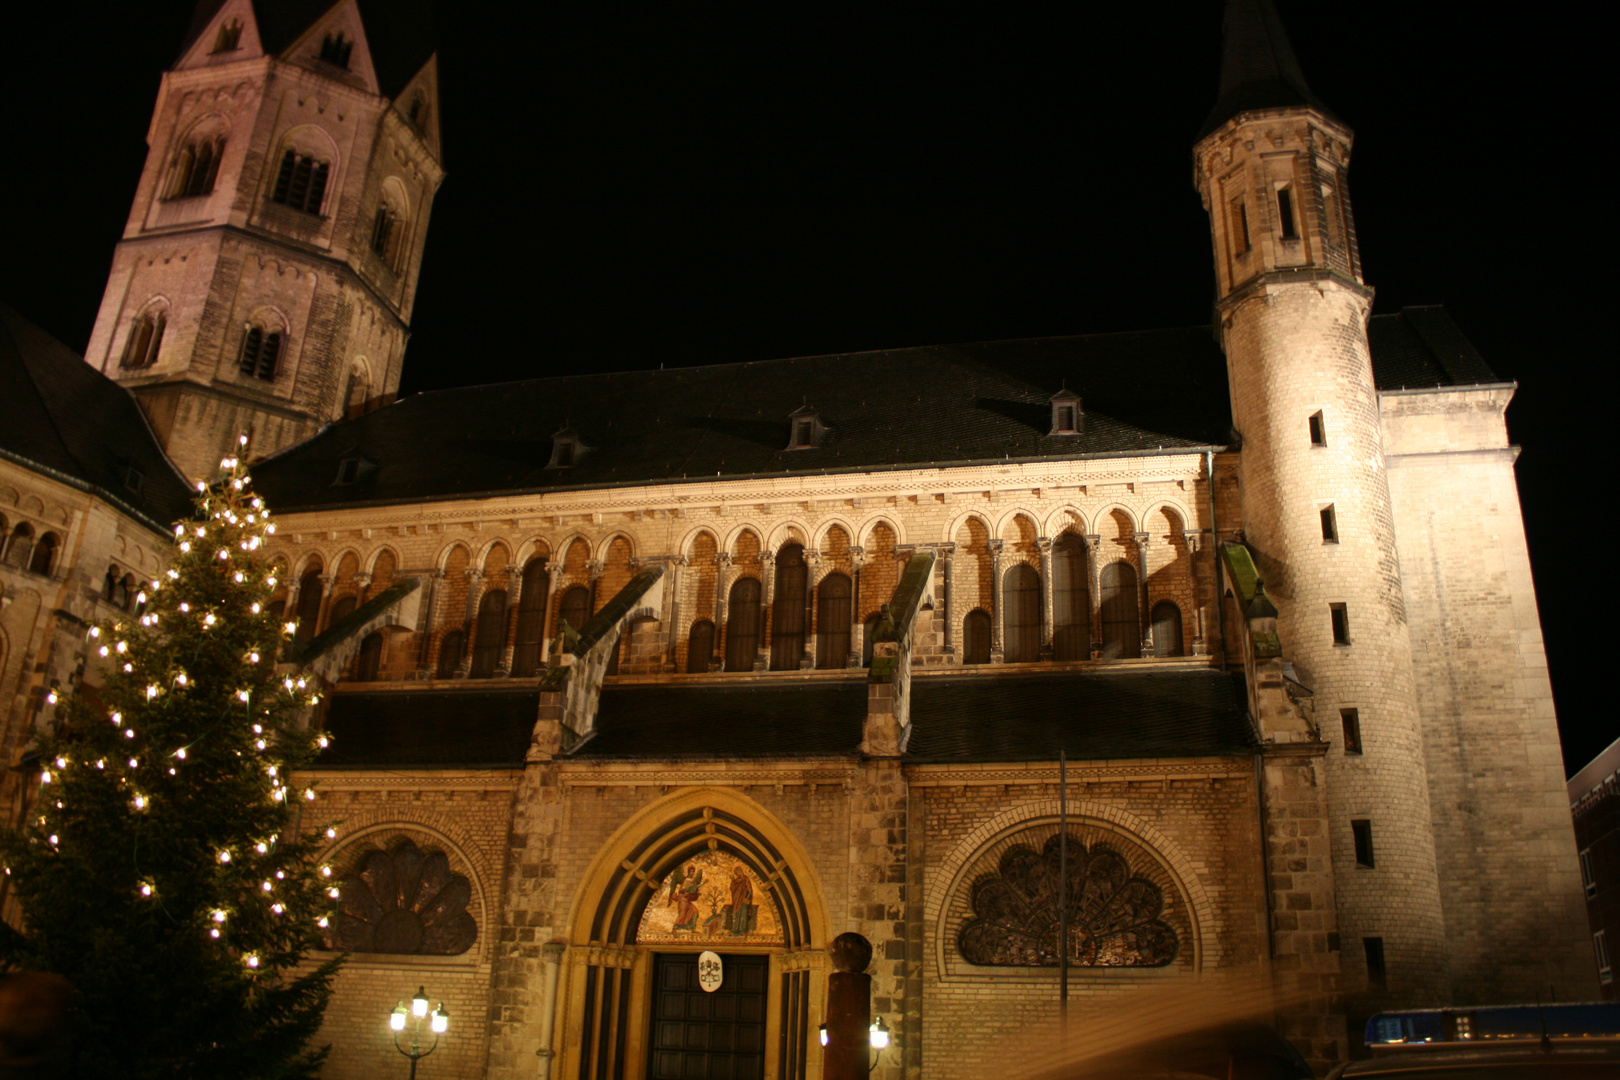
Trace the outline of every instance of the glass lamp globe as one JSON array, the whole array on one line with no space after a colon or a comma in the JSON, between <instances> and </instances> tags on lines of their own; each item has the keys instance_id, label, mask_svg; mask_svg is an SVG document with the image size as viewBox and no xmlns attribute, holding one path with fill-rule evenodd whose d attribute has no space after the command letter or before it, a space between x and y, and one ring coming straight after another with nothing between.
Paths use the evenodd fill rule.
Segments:
<instances>
[{"instance_id":1,"label":"glass lamp globe","mask_svg":"<svg viewBox=\"0 0 1620 1080\"><path fill-rule=\"evenodd\" d=\"M403 1002L400 1002L390 1015L389 1020L389 1026L394 1031L402 1031L405 1029L407 1020L407 1010Z\"/></svg>"},{"instance_id":2,"label":"glass lamp globe","mask_svg":"<svg viewBox=\"0 0 1620 1080\"><path fill-rule=\"evenodd\" d=\"M869 1028L869 1036L870 1044L873 1048L881 1050L887 1048L890 1043L890 1031L883 1018L877 1017Z\"/></svg>"},{"instance_id":3,"label":"glass lamp globe","mask_svg":"<svg viewBox=\"0 0 1620 1080\"><path fill-rule=\"evenodd\" d=\"M437 1008L433 1011L430 1023L431 1029L435 1034L444 1034L448 1028L448 1013L441 1002Z\"/></svg>"},{"instance_id":4,"label":"glass lamp globe","mask_svg":"<svg viewBox=\"0 0 1620 1080\"><path fill-rule=\"evenodd\" d=\"M429 1003L425 993L425 987L422 987L411 1000L411 1011L413 1016L419 1019L426 1017L429 1009Z\"/></svg>"},{"instance_id":5,"label":"glass lamp globe","mask_svg":"<svg viewBox=\"0 0 1620 1080\"><path fill-rule=\"evenodd\" d=\"M824 1047L829 1044L829 1035L826 1023L822 1023L819 1028L819 1039L820 1045Z\"/></svg>"}]
</instances>

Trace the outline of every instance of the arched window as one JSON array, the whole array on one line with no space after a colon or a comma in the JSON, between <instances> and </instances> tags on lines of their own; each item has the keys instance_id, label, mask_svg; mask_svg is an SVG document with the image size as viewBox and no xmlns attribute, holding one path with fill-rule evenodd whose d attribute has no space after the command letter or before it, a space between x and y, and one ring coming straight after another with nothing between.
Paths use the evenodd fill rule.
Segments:
<instances>
[{"instance_id":1,"label":"arched window","mask_svg":"<svg viewBox=\"0 0 1620 1080\"><path fill-rule=\"evenodd\" d=\"M472 678L492 678L502 659L506 642L507 618L507 595L505 590L497 589L485 593L479 604L470 674Z\"/></svg>"},{"instance_id":2,"label":"arched window","mask_svg":"<svg viewBox=\"0 0 1620 1080\"><path fill-rule=\"evenodd\" d=\"M178 199L206 195L213 191L224 146L223 137L216 134L206 134L193 137L182 146L176 156L169 197Z\"/></svg>"},{"instance_id":3,"label":"arched window","mask_svg":"<svg viewBox=\"0 0 1620 1080\"><path fill-rule=\"evenodd\" d=\"M1161 657L1175 657L1183 655L1182 621L1181 609L1174 601L1164 600L1154 605L1151 612L1152 638L1155 655Z\"/></svg>"},{"instance_id":4,"label":"arched window","mask_svg":"<svg viewBox=\"0 0 1620 1080\"><path fill-rule=\"evenodd\" d=\"M536 674L543 660L541 651L548 597L549 579L547 560L541 557L530 560L524 570L517 616L515 642L511 674L515 677L528 677Z\"/></svg>"},{"instance_id":5,"label":"arched window","mask_svg":"<svg viewBox=\"0 0 1620 1080\"><path fill-rule=\"evenodd\" d=\"M149 309L137 316L131 326L120 364L124 369L137 369L151 366L157 359L166 326L166 312L160 307Z\"/></svg>"},{"instance_id":6,"label":"arched window","mask_svg":"<svg viewBox=\"0 0 1620 1080\"><path fill-rule=\"evenodd\" d=\"M760 614L760 582L753 578L741 578L732 585L729 597L725 652L725 671L752 671L758 645Z\"/></svg>"},{"instance_id":7,"label":"arched window","mask_svg":"<svg viewBox=\"0 0 1620 1080\"><path fill-rule=\"evenodd\" d=\"M360 646L356 668L356 680L364 682L378 681L384 642L382 632L374 632L363 639Z\"/></svg>"},{"instance_id":8,"label":"arched window","mask_svg":"<svg viewBox=\"0 0 1620 1080\"><path fill-rule=\"evenodd\" d=\"M689 634L686 672L694 675L708 672L713 659L715 628L711 620L703 619L695 622L692 626Z\"/></svg>"},{"instance_id":9,"label":"arched window","mask_svg":"<svg viewBox=\"0 0 1620 1080\"><path fill-rule=\"evenodd\" d=\"M440 679L449 679L455 677L460 667L464 652L465 638L463 631L454 630L445 634L441 641L436 677Z\"/></svg>"},{"instance_id":10,"label":"arched window","mask_svg":"<svg viewBox=\"0 0 1620 1080\"><path fill-rule=\"evenodd\" d=\"M56 534L52 532L45 532L38 540L33 549L28 568L32 573L48 577L52 570L58 542Z\"/></svg>"},{"instance_id":11,"label":"arched window","mask_svg":"<svg viewBox=\"0 0 1620 1080\"><path fill-rule=\"evenodd\" d=\"M850 649L851 619L851 578L841 573L830 573L824 577L818 588L817 619L817 669L840 669L846 666Z\"/></svg>"},{"instance_id":12,"label":"arched window","mask_svg":"<svg viewBox=\"0 0 1620 1080\"><path fill-rule=\"evenodd\" d=\"M982 664L989 663L991 656L992 625L990 616L985 610L980 609L969 612L964 620L963 631L963 664Z\"/></svg>"},{"instance_id":13,"label":"arched window","mask_svg":"<svg viewBox=\"0 0 1620 1080\"><path fill-rule=\"evenodd\" d=\"M345 398L344 418L351 418L361 415L369 398L369 382L366 371L358 365L350 372Z\"/></svg>"},{"instance_id":14,"label":"arched window","mask_svg":"<svg viewBox=\"0 0 1620 1080\"><path fill-rule=\"evenodd\" d=\"M1103 650L1103 658L1134 658L1140 656L1141 629L1136 573L1133 567L1123 562L1114 562L1103 568L1100 577L1100 604L1102 620Z\"/></svg>"},{"instance_id":15,"label":"arched window","mask_svg":"<svg viewBox=\"0 0 1620 1080\"><path fill-rule=\"evenodd\" d=\"M559 607L559 615L558 636L563 636L562 624L566 622L576 633L581 630L590 617L591 597L590 589L582 585L575 585L564 592Z\"/></svg>"},{"instance_id":16,"label":"arched window","mask_svg":"<svg viewBox=\"0 0 1620 1080\"><path fill-rule=\"evenodd\" d=\"M17 523L6 544L5 562L20 569L27 567L33 547L34 535L31 525L25 521Z\"/></svg>"},{"instance_id":17,"label":"arched window","mask_svg":"<svg viewBox=\"0 0 1620 1080\"><path fill-rule=\"evenodd\" d=\"M863 627L862 665L869 669L873 662L876 633L882 620L881 612L870 615L864 622Z\"/></svg>"},{"instance_id":18,"label":"arched window","mask_svg":"<svg viewBox=\"0 0 1620 1080\"><path fill-rule=\"evenodd\" d=\"M106 573L103 587L105 600L118 606L123 607L118 597L122 585L122 580L118 572L118 566L110 564Z\"/></svg>"},{"instance_id":19,"label":"arched window","mask_svg":"<svg viewBox=\"0 0 1620 1080\"><path fill-rule=\"evenodd\" d=\"M1004 626L1004 658L1006 662L1033 662L1039 658L1042 624L1041 584L1039 575L1029 564L1016 564L1005 572L1003 582Z\"/></svg>"},{"instance_id":20,"label":"arched window","mask_svg":"<svg viewBox=\"0 0 1620 1080\"><path fill-rule=\"evenodd\" d=\"M348 69L354 41L341 32L325 34L318 55L321 60L344 69Z\"/></svg>"},{"instance_id":21,"label":"arched window","mask_svg":"<svg viewBox=\"0 0 1620 1080\"><path fill-rule=\"evenodd\" d=\"M266 320L246 323L239 359L239 370L242 375L270 381L275 378L284 341L284 334L278 324Z\"/></svg>"},{"instance_id":22,"label":"arched window","mask_svg":"<svg viewBox=\"0 0 1620 1080\"><path fill-rule=\"evenodd\" d=\"M323 595L320 563L313 563L300 580L296 612L297 629L294 638L302 643L316 636Z\"/></svg>"},{"instance_id":23,"label":"arched window","mask_svg":"<svg viewBox=\"0 0 1620 1080\"><path fill-rule=\"evenodd\" d=\"M289 147L284 152L271 197L272 201L310 214L317 214L321 212L330 166L330 162Z\"/></svg>"},{"instance_id":24,"label":"arched window","mask_svg":"<svg viewBox=\"0 0 1620 1080\"><path fill-rule=\"evenodd\" d=\"M340 598L333 603L329 611L327 621L329 626L334 626L354 612L358 605L358 598L352 594Z\"/></svg>"},{"instance_id":25,"label":"arched window","mask_svg":"<svg viewBox=\"0 0 1620 1080\"><path fill-rule=\"evenodd\" d=\"M1053 658L1059 661L1088 660L1090 653L1090 603L1084 544L1076 534L1065 532L1054 542L1052 552L1053 598Z\"/></svg>"},{"instance_id":26,"label":"arched window","mask_svg":"<svg viewBox=\"0 0 1620 1080\"><path fill-rule=\"evenodd\" d=\"M788 543L780 549L776 561L776 567L771 639L771 670L798 670L804 650L807 579L807 569L802 546Z\"/></svg>"},{"instance_id":27,"label":"arched window","mask_svg":"<svg viewBox=\"0 0 1620 1080\"><path fill-rule=\"evenodd\" d=\"M398 269L406 233L406 219L401 201L396 192L385 191L380 200L374 216L370 244L373 253L391 269Z\"/></svg>"},{"instance_id":28,"label":"arched window","mask_svg":"<svg viewBox=\"0 0 1620 1080\"><path fill-rule=\"evenodd\" d=\"M217 53L237 50L243 25L238 19L231 19L219 25L212 53Z\"/></svg>"}]
</instances>

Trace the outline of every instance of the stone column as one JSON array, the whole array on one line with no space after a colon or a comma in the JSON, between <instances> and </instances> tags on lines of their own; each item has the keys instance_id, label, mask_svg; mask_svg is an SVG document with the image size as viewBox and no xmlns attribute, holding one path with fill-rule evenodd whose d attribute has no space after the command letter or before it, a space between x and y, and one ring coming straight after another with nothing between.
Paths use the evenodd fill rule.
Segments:
<instances>
[{"instance_id":1,"label":"stone column","mask_svg":"<svg viewBox=\"0 0 1620 1080\"><path fill-rule=\"evenodd\" d=\"M1002 539L992 539L987 543L992 557L992 604L991 663L1001 663L1004 659L1004 649L1002 620L1003 602L1002 558L1005 543Z\"/></svg>"},{"instance_id":2,"label":"stone column","mask_svg":"<svg viewBox=\"0 0 1620 1080\"><path fill-rule=\"evenodd\" d=\"M1086 556L1086 571L1088 575L1088 596L1090 604L1091 656L1093 660L1100 658L1102 647L1102 628L1100 586L1100 534L1086 534L1082 537Z\"/></svg>"},{"instance_id":3,"label":"stone column","mask_svg":"<svg viewBox=\"0 0 1620 1080\"><path fill-rule=\"evenodd\" d=\"M504 572L507 578L507 603L505 612L506 634L501 656L497 662L496 677L505 677L512 669L513 654L515 649L515 625L516 615L521 599L523 576L519 567L511 564Z\"/></svg>"},{"instance_id":4,"label":"stone column","mask_svg":"<svg viewBox=\"0 0 1620 1080\"><path fill-rule=\"evenodd\" d=\"M817 663L816 610L816 599L822 573L819 551L807 547L803 552L807 567L804 622L805 632L805 644L800 663L800 668L805 670L814 669Z\"/></svg>"},{"instance_id":5,"label":"stone column","mask_svg":"<svg viewBox=\"0 0 1620 1080\"><path fill-rule=\"evenodd\" d=\"M710 671L723 670L725 651L728 640L728 602L729 572L732 562L730 554L722 551L716 554L716 579L714 652L710 664Z\"/></svg>"},{"instance_id":6,"label":"stone column","mask_svg":"<svg viewBox=\"0 0 1620 1080\"><path fill-rule=\"evenodd\" d=\"M756 646L756 655L753 667L755 671L764 671L769 669L770 647L774 630L774 621L771 617L774 594L774 576L776 553L763 550L760 555L761 571L759 630Z\"/></svg>"},{"instance_id":7,"label":"stone column","mask_svg":"<svg viewBox=\"0 0 1620 1080\"><path fill-rule=\"evenodd\" d=\"M953 611L952 606L954 543L944 543L936 547L943 577L940 608L943 622L941 638L943 655L948 658L955 655ZM947 658L946 663L952 662Z\"/></svg>"},{"instance_id":8,"label":"stone column","mask_svg":"<svg viewBox=\"0 0 1620 1080\"><path fill-rule=\"evenodd\" d=\"M559 978L560 964L568 946L563 942L550 942L539 947L543 966L542 991L540 1006L540 1046L536 1053L540 1060L538 1074L539 1080L549 1080L555 1052L552 1048L556 1007L556 994Z\"/></svg>"},{"instance_id":9,"label":"stone column","mask_svg":"<svg viewBox=\"0 0 1620 1080\"><path fill-rule=\"evenodd\" d=\"M1182 537L1188 551L1190 576L1193 588L1195 624L1191 646L1191 656L1204 656L1208 654L1208 647L1205 635L1205 608L1202 601L1201 576L1199 571L1198 558L1202 530L1183 530Z\"/></svg>"},{"instance_id":10,"label":"stone column","mask_svg":"<svg viewBox=\"0 0 1620 1080\"><path fill-rule=\"evenodd\" d=\"M599 600L598 595L598 587L599 581L605 569L605 564L600 560L587 560L587 569L589 576L590 600L590 609L587 616L594 615L598 607Z\"/></svg>"},{"instance_id":11,"label":"stone column","mask_svg":"<svg viewBox=\"0 0 1620 1080\"><path fill-rule=\"evenodd\" d=\"M1040 557L1041 571L1042 621L1042 636L1039 651L1039 660L1051 660L1053 653L1053 637L1054 631L1053 612L1052 541L1049 537L1038 537L1036 542Z\"/></svg>"},{"instance_id":12,"label":"stone column","mask_svg":"<svg viewBox=\"0 0 1620 1080\"><path fill-rule=\"evenodd\" d=\"M1139 631L1141 639L1141 657L1152 657L1154 653L1151 631L1151 618L1149 606L1147 544L1151 534L1145 532L1134 532L1133 537L1137 559L1139 600Z\"/></svg>"},{"instance_id":13,"label":"stone column","mask_svg":"<svg viewBox=\"0 0 1620 1080\"><path fill-rule=\"evenodd\" d=\"M851 546L850 552L852 572L851 621L851 651L848 661L848 667L855 668L860 666L864 653L864 622L861 615L861 570L864 563L864 546Z\"/></svg>"},{"instance_id":14,"label":"stone column","mask_svg":"<svg viewBox=\"0 0 1620 1080\"><path fill-rule=\"evenodd\" d=\"M353 576L357 589L357 597L358 603L362 604L368 599L366 594L372 581L372 575L368 573L358 573Z\"/></svg>"},{"instance_id":15,"label":"stone column","mask_svg":"<svg viewBox=\"0 0 1620 1080\"><path fill-rule=\"evenodd\" d=\"M436 612L440 596L440 584L446 576L442 570L434 570L426 575L425 593L422 603L423 616L419 633L420 634L417 677L424 680L428 677L431 648L437 624Z\"/></svg>"},{"instance_id":16,"label":"stone column","mask_svg":"<svg viewBox=\"0 0 1620 1080\"><path fill-rule=\"evenodd\" d=\"M314 625L311 630L311 639L323 628L322 624L328 612L331 594L336 578L334 573L325 573L320 575L321 587L321 602Z\"/></svg>"},{"instance_id":17,"label":"stone column","mask_svg":"<svg viewBox=\"0 0 1620 1080\"><path fill-rule=\"evenodd\" d=\"M665 657L662 665L666 671L672 673L678 670L677 663L679 630L680 626L680 590L681 568L687 565L687 556L679 555L667 560L668 571L665 585L669 602L663 607L667 615L664 624L666 628L666 644Z\"/></svg>"},{"instance_id":18,"label":"stone column","mask_svg":"<svg viewBox=\"0 0 1620 1080\"><path fill-rule=\"evenodd\" d=\"M469 675L473 648L476 643L476 616L483 573L481 569L468 567L464 572L467 580L467 597L464 611L463 626L463 655L454 677L465 678Z\"/></svg>"}]
</instances>

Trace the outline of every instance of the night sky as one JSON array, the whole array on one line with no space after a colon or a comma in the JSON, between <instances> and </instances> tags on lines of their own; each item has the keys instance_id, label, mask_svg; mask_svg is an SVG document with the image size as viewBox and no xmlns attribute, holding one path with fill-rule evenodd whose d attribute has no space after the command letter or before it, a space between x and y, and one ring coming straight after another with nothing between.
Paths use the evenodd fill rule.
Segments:
<instances>
[{"instance_id":1,"label":"night sky","mask_svg":"<svg viewBox=\"0 0 1620 1080\"><path fill-rule=\"evenodd\" d=\"M1192 184L1190 143L1214 98L1219 58L1220 5L1043 5L1040 11L907 9L911 19L817 6L626 12L613 5L440 5L440 65L447 179L434 205L402 392L561 373L714 363L947 342L1208 324L1213 290L1207 223ZM1359 134L1349 178L1366 274L1381 312L1442 301L1499 373L1521 384L1509 418L1527 524L1570 772L1620 735L1620 724L1597 679L1607 633L1593 616L1613 594L1615 534L1596 528L1601 502L1574 486L1612 402L1612 363L1600 365L1598 317L1615 283L1595 168L1597 103L1611 100L1598 34L1456 4L1292 4L1279 5L1312 88ZM190 5L34 5L0 72L9 118L0 191L7 209L0 297L69 344L84 348L145 154L144 138L160 73L178 55Z\"/></svg>"}]
</instances>

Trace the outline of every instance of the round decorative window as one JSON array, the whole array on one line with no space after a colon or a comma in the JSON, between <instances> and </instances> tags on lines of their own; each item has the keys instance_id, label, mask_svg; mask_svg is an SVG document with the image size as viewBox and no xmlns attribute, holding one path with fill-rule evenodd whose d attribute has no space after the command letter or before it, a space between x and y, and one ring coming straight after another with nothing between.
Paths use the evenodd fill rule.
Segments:
<instances>
[{"instance_id":1,"label":"round decorative window","mask_svg":"<svg viewBox=\"0 0 1620 1080\"><path fill-rule=\"evenodd\" d=\"M386 850L374 849L363 854L340 884L337 917L327 936L327 947L357 952L434 955L457 955L468 951L477 939L477 925L466 909L473 894L467 877L451 871L446 853L433 849L424 852L411 839L399 839Z\"/></svg>"}]
</instances>

